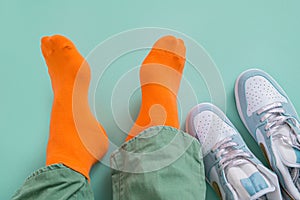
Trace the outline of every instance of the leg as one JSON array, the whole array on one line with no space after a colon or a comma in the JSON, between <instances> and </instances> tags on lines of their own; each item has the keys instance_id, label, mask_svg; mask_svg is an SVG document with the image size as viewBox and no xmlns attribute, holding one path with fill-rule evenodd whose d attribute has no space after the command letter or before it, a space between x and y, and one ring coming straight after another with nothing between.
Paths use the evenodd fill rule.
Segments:
<instances>
[{"instance_id":1,"label":"leg","mask_svg":"<svg viewBox=\"0 0 300 200\"><path fill-rule=\"evenodd\" d=\"M14 195L13 199L68 199L75 196L80 199L93 199L93 194L88 181L90 168L106 153L108 146L108 140L105 132L101 125L95 119L89 109L88 102L88 89L90 78L89 66L71 41L63 36L56 35L51 37L43 37L41 48L48 67L48 71L51 79L54 96L50 126L50 132L47 150L46 161L47 166L34 172L26 181L20 190Z\"/></svg>"},{"instance_id":2,"label":"leg","mask_svg":"<svg viewBox=\"0 0 300 200\"><path fill-rule=\"evenodd\" d=\"M157 41L143 63L140 70L140 79L142 91L142 102L139 115L127 138L127 142L112 154L111 158L113 189L113 197L115 200L122 199L129 199L133 200L138 199L205 199L205 194L204 167L202 162L200 145L194 138L179 130L179 124L176 98L180 82L185 60L185 47L182 40L176 38L171 36L166 36Z\"/></svg>"},{"instance_id":3,"label":"leg","mask_svg":"<svg viewBox=\"0 0 300 200\"><path fill-rule=\"evenodd\" d=\"M140 70L140 78L142 94L142 101L140 111L135 123L128 135L126 142L148 127L159 125L164 125L179 128L178 112L177 107L177 93L180 85L181 77L184 68L185 58L185 47L183 41L172 36L166 36L157 41L143 63Z\"/></svg>"},{"instance_id":4,"label":"leg","mask_svg":"<svg viewBox=\"0 0 300 200\"><path fill-rule=\"evenodd\" d=\"M50 37L44 37L42 40L42 52L48 66L48 71L51 79L54 96L50 125L50 133L47 150L46 161L46 165L61 163L80 173L89 179L89 171L93 164L103 157L108 147L108 143L106 134L104 130L94 117L90 111L88 103L88 88L90 80L90 75L89 66L77 50L74 44L69 40L62 36L57 35Z\"/></svg>"}]
</instances>

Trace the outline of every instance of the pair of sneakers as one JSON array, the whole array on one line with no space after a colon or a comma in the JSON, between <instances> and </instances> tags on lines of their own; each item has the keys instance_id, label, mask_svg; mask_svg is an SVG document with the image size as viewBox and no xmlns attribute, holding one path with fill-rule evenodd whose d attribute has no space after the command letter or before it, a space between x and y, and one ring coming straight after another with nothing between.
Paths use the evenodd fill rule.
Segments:
<instances>
[{"instance_id":1,"label":"pair of sneakers","mask_svg":"<svg viewBox=\"0 0 300 200\"><path fill-rule=\"evenodd\" d=\"M238 78L235 85L235 95L237 110L244 124L252 136L257 142L262 149L274 173L264 166L249 149L235 127L220 109L209 103L203 103L196 106L190 111L186 123L186 131L190 134L198 139L202 146L202 151L205 168L206 179L216 191L222 199L282 199L279 183L287 196L292 199L300 199L300 131L299 119L294 107L286 94L272 77L263 71L256 69L251 69L241 74Z\"/></svg>"}]
</instances>

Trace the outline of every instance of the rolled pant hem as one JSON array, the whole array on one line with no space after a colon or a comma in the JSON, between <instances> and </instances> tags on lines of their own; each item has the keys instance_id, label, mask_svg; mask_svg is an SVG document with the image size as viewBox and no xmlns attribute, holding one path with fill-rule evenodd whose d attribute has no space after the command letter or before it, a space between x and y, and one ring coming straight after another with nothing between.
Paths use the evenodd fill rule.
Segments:
<instances>
[{"instance_id":1,"label":"rolled pant hem","mask_svg":"<svg viewBox=\"0 0 300 200\"><path fill-rule=\"evenodd\" d=\"M205 195L206 187L203 162L200 143L195 138L184 132L175 128L166 126L157 126L146 129L134 138L126 142L112 154L111 158L113 193L114 200L121 200L125 199L136 200L142 199L146 200L155 199L205 199Z\"/></svg>"}]
</instances>

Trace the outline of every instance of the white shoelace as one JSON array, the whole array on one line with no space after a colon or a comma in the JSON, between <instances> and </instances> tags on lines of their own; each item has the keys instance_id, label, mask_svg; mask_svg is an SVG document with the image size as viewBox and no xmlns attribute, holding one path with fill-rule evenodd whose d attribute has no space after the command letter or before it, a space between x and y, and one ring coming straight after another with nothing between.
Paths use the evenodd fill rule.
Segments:
<instances>
[{"instance_id":1,"label":"white shoelace","mask_svg":"<svg viewBox=\"0 0 300 200\"><path fill-rule=\"evenodd\" d=\"M263 115L260 120L262 122L266 121L265 129L267 137L271 137L271 136L275 139L280 139L285 143L291 146L292 147L300 150L300 137L299 133L300 127L299 122L293 117L289 115L286 115L281 103L277 102L278 103L273 103L262 108L257 111L258 116L259 115L263 114ZM298 189L299 191L300 189L299 176L299 169L297 168L289 168L290 174L293 181ZM289 135L288 136L280 134L279 128L283 126L281 125L288 125L288 127L293 131L289 131Z\"/></svg>"},{"instance_id":2,"label":"white shoelace","mask_svg":"<svg viewBox=\"0 0 300 200\"><path fill-rule=\"evenodd\" d=\"M240 165L248 162L250 162L246 159L251 157L252 156L248 153L242 150L236 142L233 142L231 137L227 137L215 144L213 148L212 149L213 153L217 151L216 155L217 159L220 159L218 164L222 169L226 170L226 169L231 167Z\"/></svg>"},{"instance_id":3,"label":"white shoelace","mask_svg":"<svg viewBox=\"0 0 300 200\"><path fill-rule=\"evenodd\" d=\"M260 120L262 122L266 121L265 129L267 136L268 137L272 136L275 138L279 138L283 140L283 141L291 146L300 150L300 136L296 133L299 132L300 128L299 122L293 117L289 115L286 115L281 103L273 103L271 104L266 106L258 110L257 113L259 115L263 114L263 115ZM287 137L281 134L278 130L282 125L287 125L293 130L291 131L290 132L289 137Z\"/></svg>"},{"instance_id":4,"label":"white shoelace","mask_svg":"<svg viewBox=\"0 0 300 200\"><path fill-rule=\"evenodd\" d=\"M225 171L231 167L240 166L238 165L250 163L249 162L248 158L249 158L253 157L248 153L241 149L241 147L235 142L233 142L231 137L227 137L215 144L211 151L215 152L218 151L216 154L217 159L221 159L219 161L219 167L220 167ZM256 200L265 200L267 199L266 195L264 195L260 197Z\"/></svg>"}]
</instances>

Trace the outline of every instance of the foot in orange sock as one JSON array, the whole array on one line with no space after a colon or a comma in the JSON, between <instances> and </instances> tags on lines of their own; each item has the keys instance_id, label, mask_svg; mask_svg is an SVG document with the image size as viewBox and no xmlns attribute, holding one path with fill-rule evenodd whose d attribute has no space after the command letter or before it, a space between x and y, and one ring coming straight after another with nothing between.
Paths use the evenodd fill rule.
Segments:
<instances>
[{"instance_id":1,"label":"foot in orange sock","mask_svg":"<svg viewBox=\"0 0 300 200\"><path fill-rule=\"evenodd\" d=\"M161 125L171 126L179 129L179 124L177 104L177 95L185 62L185 54L186 50L183 41L172 36L164 36L155 43L147 57L145 59L140 69L140 77L142 96L141 108L138 116L125 141L127 141L134 137L139 133L145 129L152 126Z\"/></svg>"},{"instance_id":2,"label":"foot in orange sock","mask_svg":"<svg viewBox=\"0 0 300 200\"><path fill-rule=\"evenodd\" d=\"M108 139L104 130L94 117L90 110L88 103L88 90L90 79L90 69L88 64L78 51L75 46L70 40L63 36L57 35L49 37L43 37L41 41L41 49L46 62L51 80L54 97L50 125L50 134L47 148L46 165L61 163L82 174L89 179L89 172L92 165L102 158L108 149Z\"/></svg>"}]
</instances>

